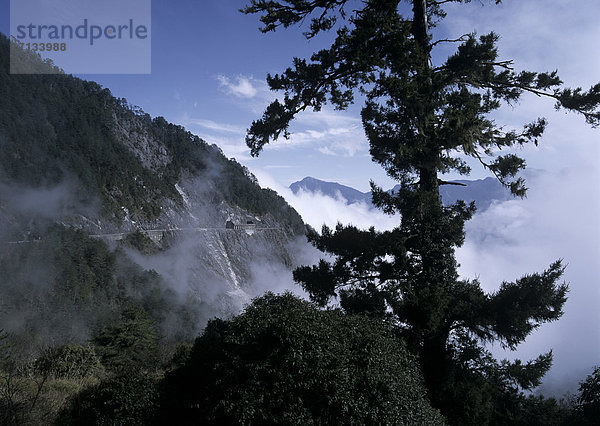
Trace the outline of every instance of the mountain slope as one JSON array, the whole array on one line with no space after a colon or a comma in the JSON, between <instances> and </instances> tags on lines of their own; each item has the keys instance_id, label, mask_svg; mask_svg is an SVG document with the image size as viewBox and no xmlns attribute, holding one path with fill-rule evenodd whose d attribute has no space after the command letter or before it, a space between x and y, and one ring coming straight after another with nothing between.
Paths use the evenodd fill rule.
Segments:
<instances>
[{"instance_id":1,"label":"mountain slope","mask_svg":"<svg viewBox=\"0 0 600 426\"><path fill-rule=\"evenodd\" d=\"M182 197L175 185L185 178L202 178L214 203L225 202L257 215L269 214L292 232L302 233L302 221L274 191L261 189L247 170L237 162L227 159L215 145L211 146L179 126L168 123L161 117L154 118L127 104L126 100L114 98L109 91L95 83L64 75L8 75L9 41L0 35L0 169L2 182L35 187L55 185L69 177L74 177L80 190L78 194L82 202L94 197L102 199L103 217L113 219L117 226L126 225L119 222L126 217L134 221L151 222L165 218L159 209L166 204L179 208L185 208Z\"/></svg>"},{"instance_id":2,"label":"mountain slope","mask_svg":"<svg viewBox=\"0 0 600 426\"><path fill-rule=\"evenodd\" d=\"M272 190L262 189L246 168L224 156L220 149L160 117L152 118L95 83L62 74L34 75L9 75L9 40L0 34L0 263L6 266L0 271L0 309L0 323L8 331L21 335L26 330L34 345L86 339L100 323L113 321L128 304L141 305L169 337L179 333L177 323L192 324L185 333L192 337L210 316L234 314L249 298L276 282L279 273L285 277L296 262L292 248L304 243L304 225L298 213ZM52 66L23 51L21 60L33 62L37 70ZM226 229L227 220L242 229ZM265 271L272 271L267 281Z\"/></svg>"}]
</instances>

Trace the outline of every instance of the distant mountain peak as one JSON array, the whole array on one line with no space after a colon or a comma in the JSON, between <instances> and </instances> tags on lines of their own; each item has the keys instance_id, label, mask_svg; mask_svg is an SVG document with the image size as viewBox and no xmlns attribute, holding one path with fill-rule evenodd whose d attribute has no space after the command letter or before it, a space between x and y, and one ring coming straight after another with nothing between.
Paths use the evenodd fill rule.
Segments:
<instances>
[{"instance_id":1,"label":"distant mountain peak","mask_svg":"<svg viewBox=\"0 0 600 426\"><path fill-rule=\"evenodd\" d=\"M486 210L495 201L505 201L511 199L509 191L500 184L495 178L487 177L488 178L473 180L456 180L451 182L461 183L467 186L449 185L441 185L440 192L444 204L448 205L460 200L467 202L474 201L480 212ZM334 182L323 181L312 177L306 177L301 180L293 183L289 187L295 195L300 191L316 193L320 193L331 198L336 198L343 197L347 202L347 204L362 203L372 206L372 195L370 191L365 193L351 187ZM399 189L398 185L388 191L395 191Z\"/></svg>"},{"instance_id":2,"label":"distant mountain peak","mask_svg":"<svg viewBox=\"0 0 600 426\"><path fill-rule=\"evenodd\" d=\"M334 182L329 182L310 177L306 177L300 181L292 183L289 187L295 195L300 191L318 193L334 198L338 198L340 196L346 200L348 204L358 203L362 202L369 203L371 199L370 194L359 191L351 187Z\"/></svg>"}]
</instances>

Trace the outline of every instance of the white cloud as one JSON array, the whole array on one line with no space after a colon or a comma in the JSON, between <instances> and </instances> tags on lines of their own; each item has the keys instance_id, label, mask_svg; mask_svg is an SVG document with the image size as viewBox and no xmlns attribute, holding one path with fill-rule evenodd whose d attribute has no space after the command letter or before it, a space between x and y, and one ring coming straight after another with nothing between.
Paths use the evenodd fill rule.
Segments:
<instances>
[{"instance_id":1,"label":"white cloud","mask_svg":"<svg viewBox=\"0 0 600 426\"><path fill-rule=\"evenodd\" d=\"M274 150L283 150L300 147L313 149L325 155L343 157L351 157L368 152L368 145L365 138L360 119L353 116L348 112L335 111L326 108L318 112L309 111L302 113L291 123L289 140L281 137L276 141L268 145L265 149Z\"/></svg>"},{"instance_id":2,"label":"white cloud","mask_svg":"<svg viewBox=\"0 0 600 426\"><path fill-rule=\"evenodd\" d=\"M243 76L239 76L235 77L236 83L235 83L229 78L223 75L218 75L217 78L219 82L221 88L223 88L227 94L233 95L240 98L252 98L256 96L258 92L257 88L254 86L251 78Z\"/></svg>"},{"instance_id":3,"label":"white cloud","mask_svg":"<svg viewBox=\"0 0 600 426\"><path fill-rule=\"evenodd\" d=\"M324 107L321 111L307 111L298 115L296 119L297 122L303 125L320 126L334 129L336 128L341 130L362 125L361 124L361 119L354 116L347 112L334 110L328 107Z\"/></svg>"},{"instance_id":4,"label":"white cloud","mask_svg":"<svg viewBox=\"0 0 600 426\"><path fill-rule=\"evenodd\" d=\"M291 165L290 165L267 165L263 167L266 170L289 169L297 168L297 166Z\"/></svg>"},{"instance_id":5,"label":"white cloud","mask_svg":"<svg viewBox=\"0 0 600 426\"><path fill-rule=\"evenodd\" d=\"M543 71L558 69L563 80L568 84L592 84L595 79L594 69L598 70L600 63L597 55L589 54L596 51L600 28L597 24L597 17L600 12L600 3L595 0L580 0L575 3L561 0L546 0L543 8L536 2L507 1L498 6L480 7L474 2L472 6L457 5L444 25L457 29L471 31L476 28L480 35L493 30L500 35L500 53L502 57L514 58L516 68Z\"/></svg>"},{"instance_id":6,"label":"white cloud","mask_svg":"<svg viewBox=\"0 0 600 426\"><path fill-rule=\"evenodd\" d=\"M235 138L199 132L192 132L209 144L216 144L223 152L225 156L229 158L233 157L239 161L251 159L248 148L242 138Z\"/></svg>"},{"instance_id":7,"label":"white cloud","mask_svg":"<svg viewBox=\"0 0 600 426\"><path fill-rule=\"evenodd\" d=\"M323 224L333 228L338 222L347 225L351 224L356 226L361 229L367 229L372 226L379 230L387 230L392 229L399 224L399 218L387 215L380 211L374 211L364 203L355 203L348 205L346 200L339 195L334 199L328 196L318 193L300 191L296 194L287 194L283 196L300 214L305 222L309 224L319 231Z\"/></svg>"},{"instance_id":8,"label":"white cloud","mask_svg":"<svg viewBox=\"0 0 600 426\"><path fill-rule=\"evenodd\" d=\"M494 6L493 2L472 2L468 4L448 4L444 6L449 16L436 28L436 38L455 38L465 33L476 31L480 35L493 31L500 36L498 52L500 60L513 59L516 72L524 69L532 71L551 71L557 69L561 78L568 87L582 86L585 90L597 81L600 74L600 56L595 54L600 36L600 27L597 22L597 17L600 12L600 3L596 0L581 0L575 3L561 0L546 0L542 8L538 2L522 2L510 0ZM591 140L597 140L597 134L586 126L582 117L575 114L553 111L554 100L525 94L515 107L504 107L491 117L508 129L521 129L524 124L542 115L550 120L547 131L541 140L539 148L529 144L516 153L525 157L528 166L550 170L556 170L579 161L577 155L588 147L583 146ZM437 65L456 49L455 43L443 43L439 45L440 52L434 55L434 61ZM474 166L473 171L477 174L481 169Z\"/></svg>"},{"instance_id":9,"label":"white cloud","mask_svg":"<svg viewBox=\"0 0 600 426\"><path fill-rule=\"evenodd\" d=\"M317 230L320 230L323 224L333 227L339 222L343 224L351 224L363 229L367 229L372 226L379 230L389 230L398 224L398 218L387 215L380 211L371 209L364 203L356 203L348 205L346 200L339 195L335 199L320 193L299 191L296 195L288 188L278 183L267 173L257 168L254 173L262 187L269 187L285 198L288 203L298 211L305 223L310 225Z\"/></svg>"},{"instance_id":10,"label":"white cloud","mask_svg":"<svg viewBox=\"0 0 600 426\"><path fill-rule=\"evenodd\" d=\"M325 147L321 147L317 150L321 153L325 155L334 156L337 154L328 147L324 146Z\"/></svg>"},{"instance_id":11,"label":"white cloud","mask_svg":"<svg viewBox=\"0 0 600 426\"><path fill-rule=\"evenodd\" d=\"M543 172L531 173L528 179L529 195L525 200L517 199L495 204L485 211L475 216L466 226L467 235L465 245L457 251L461 276L470 279L478 277L484 289L489 292L496 290L503 281L512 281L526 274L544 271L554 260L563 259L567 267L563 279L570 284L569 298L564 309L565 313L559 321L544 325L529 336L516 352L506 352L496 346L491 348L498 358L532 359L552 349L554 354L554 365L546 377L540 391L561 396L568 391L575 392L578 383L600 359L600 336L598 332L600 321L600 231L600 200L596 186L600 179L600 171L597 166L582 160L579 167L573 167L554 173ZM355 225L364 229L373 226L380 230L391 229L398 224L398 219L370 209L364 204L347 205L345 200L307 192L292 193L289 189L280 185L268 174L261 170L254 170L260 183L277 191L300 213L304 221L319 230L322 225L334 226L338 222Z\"/></svg>"},{"instance_id":12,"label":"white cloud","mask_svg":"<svg viewBox=\"0 0 600 426\"><path fill-rule=\"evenodd\" d=\"M192 125L201 127L212 131L230 133L240 134L244 135L246 130L242 127L226 123L219 123L212 120L195 118L191 118L186 114L180 122L185 126L190 126Z\"/></svg>"},{"instance_id":13,"label":"white cloud","mask_svg":"<svg viewBox=\"0 0 600 426\"><path fill-rule=\"evenodd\" d=\"M234 124L217 122L209 119L197 118L193 118L187 112L177 122L186 127L186 129L210 144L216 144L223 152L228 157L234 157L238 160L250 160L249 150L245 143L244 137L246 132L243 127Z\"/></svg>"},{"instance_id":14,"label":"white cloud","mask_svg":"<svg viewBox=\"0 0 600 426\"><path fill-rule=\"evenodd\" d=\"M290 124L290 137L287 139L282 136L276 141L265 146L265 150L287 150L299 148L308 148L331 156L350 157L367 153L368 147L357 108L351 111L338 111L326 106L317 112L310 110L299 113ZM250 112L255 116L262 114L267 106L275 99L282 101L282 93L270 91L266 82L242 75L235 77L235 83L228 76L218 75L218 79L221 87L226 93L234 95L237 99L234 103L237 107ZM205 121L196 123L206 128L211 124ZM242 130L245 134L246 127Z\"/></svg>"},{"instance_id":15,"label":"white cloud","mask_svg":"<svg viewBox=\"0 0 600 426\"><path fill-rule=\"evenodd\" d=\"M512 281L525 274L544 271L553 261L562 258L567 266L564 278L570 285L569 299L564 308L565 315L557 322L545 325L530 335L515 353L505 352L498 348L492 350L501 357L530 359L552 348L554 355L554 365L543 383L542 391L561 395L568 390L572 392L576 390L576 385L600 359L600 336L597 329L600 319L600 262L600 201L596 187L600 179L600 171L597 166L586 166L584 161L581 167L566 169L556 173L543 173L529 179L529 197L524 200L513 200L495 205L483 213L476 215L467 225L467 237L465 245L457 253L461 274L468 278L479 277L483 287L488 291L493 291L504 281Z\"/></svg>"}]
</instances>

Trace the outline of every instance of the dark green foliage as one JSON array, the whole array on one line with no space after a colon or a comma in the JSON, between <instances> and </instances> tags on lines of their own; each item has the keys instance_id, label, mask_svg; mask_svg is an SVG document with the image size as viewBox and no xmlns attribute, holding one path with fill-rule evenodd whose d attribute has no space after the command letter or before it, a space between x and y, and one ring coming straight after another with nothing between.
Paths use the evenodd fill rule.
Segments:
<instances>
[{"instance_id":1,"label":"dark green foliage","mask_svg":"<svg viewBox=\"0 0 600 426\"><path fill-rule=\"evenodd\" d=\"M525 395L520 389L530 389L540 384L540 379L551 367L552 353L542 354L536 359L526 363L516 360L512 362L495 360L489 352L482 347L476 339L464 334L452 337L450 348L442 365L438 365L436 370L440 375L431 391L440 408L456 424L492 424L496 425L537 424L532 418L545 406L564 417L570 412L568 408L557 404L555 400L541 397L535 398ZM557 422L547 424L562 424L557 418Z\"/></svg>"},{"instance_id":2,"label":"dark green foliage","mask_svg":"<svg viewBox=\"0 0 600 426\"><path fill-rule=\"evenodd\" d=\"M158 345L160 337L156 330L156 326L145 311L138 307L129 307L124 309L117 324L104 327L93 338L94 345L103 365L108 369L115 372L131 371L137 369L146 370L155 370L158 366Z\"/></svg>"},{"instance_id":3,"label":"dark green foliage","mask_svg":"<svg viewBox=\"0 0 600 426\"><path fill-rule=\"evenodd\" d=\"M545 398L541 396L535 396L531 395L527 397L522 395L502 402L505 402L501 407L502 411L495 420L497 425L516 426L544 425L545 426L570 426L578 423L574 422L572 407L563 400L557 401L553 398Z\"/></svg>"},{"instance_id":4,"label":"dark green foliage","mask_svg":"<svg viewBox=\"0 0 600 426\"><path fill-rule=\"evenodd\" d=\"M103 242L89 238L84 232L69 229L56 225L48 229L41 240L24 244L0 246L1 253L0 258L0 293L9 307L8 311L1 314L5 318L23 318L23 329L28 330L47 327L55 329L54 337L59 337L62 328L67 326L56 312L68 312L76 318L83 314L94 320L103 314L96 309L100 306L109 307L111 301L118 300L120 296L119 282L114 278L115 264L115 255Z\"/></svg>"},{"instance_id":5,"label":"dark green foliage","mask_svg":"<svg viewBox=\"0 0 600 426\"><path fill-rule=\"evenodd\" d=\"M85 425L108 426L121 425L125 426L146 425L155 417L155 413L158 394L156 388L157 379L151 376L137 372L126 372L121 375L115 376L85 390L71 399L69 407L62 411L54 424L59 425Z\"/></svg>"},{"instance_id":6,"label":"dark green foliage","mask_svg":"<svg viewBox=\"0 0 600 426\"><path fill-rule=\"evenodd\" d=\"M55 184L64 179L66 173L76 175L80 186L78 195L83 201L90 201L90 196L102 197L108 213L122 215L121 206L125 206L134 217L154 219L158 215L157 204L163 196L177 197L177 193L172 185L160 179L143 165L125 145L118 141L113 130L113 113L119 110L118 100L113 97L108 89L103 89L97 84L61 74L47 75L8 75L9 43L5 36L0 36L0 164L5 181L32 186L45 186Z\"/></svg>"},{"instance_id":7,"label":"dark green foliage","mask_svg":"<svg viewBox=\"0 0 600 426\"><path fill-rule=\"evenodd\" d=\"M270 214L277 218L289 226L295 234L300 235L304 233L304 225L298 213L291 207L287 203L283 198L270 188L260 188L256 179L249 171L246 167L227 159L225 163L221 164L221 171L217 185L218 188L229 202L239 206L260 215Z\"/></svg>"},{"instance_id":8,"label":"dark green foliage","mask_svg":"<svg viewBox=\"0 0 600 426\"><path fill-rule=\"evenodd\" d=\"M343 7L346 2L345 0L339 1L315 0L317 1L296 0L292 0L284 2L280 2L268 0L253 0L250 5L241 10L245 13L259 13L267 9L270 13L262 15L260 19L265 26L259 29L264 33L275 30L278 26L288 27L302 21L312 13L316 8L323 9L321 13L311 19L310 31L305 34L307 38L312 38L321 31L331 29L336 22L336 16L327 12L338 10L344 17L344 11Z\"/></svg>"},{"instance_id":9,"label":"dark green foliage","mask_svg":"<svg viewBox=\"0 0 600 426\"><path fill-rule=\"evenodd\" d=\"M489 305L486 310L490 316L490 320L492 324L491 338L499 341L514 349L520 343L536 328L542 323L552 321L562 315L562 307L566 301L567 284L557 284L564 270L559 260L551 265L549 269L540 274L527 275L519 279L514 283L503 283L498 291L491 295Z\"/></svg>"},{"instance_id":10,"label":"dark green foliage","mask_svg":"<svg viewBox=\"0 0 600 426\"><path fill-rule=\"evenodd\" d=\"M585 380L580 383L579 389L579 393L576 400L576 407L581 424L586 425L592 425L597 424L600 417L600 367L595 367L593 373L588 376Z\"/></svg>"},{"instance_id":11,"label":"dark green foliage","mask_svg":"<svg viewBox=\"0 0 600 426\"><path fill-rule=\"evenodd\" d=\"M0 313L0 323L10 324L22 345L34 348L46 346L50 344L86 341L90 329L116 323L125 307L136 306L145 310L153 321L160 326L167 321L182 325L178 330L162 330L165 336L176 339L192 338L200 324L199 307L189 303L181 303L173 291L167 288L156 271L146 271L131 261L120 251L111 251L104 242L89 237L85 232L55 225L42 233L40 240L16 245L0 244L0 299L5 309Z\"/></svg>"},{"instance_id":12,"label":"dark green foliage","mask_svg":"<svg viewBox=\"0 0 600 426\"><path fill-rule=\"evenodd\" d=\"M349 316L338 310L324 311L289 294L278 296L269 293L253 302L242 314L228 321L218 320L211 321L202 335L197 339L187 362L167 375L161 391L163 420L179 424L443 424L443 418L429 406L416 361L388 329L378 321L362 316Z\"/></svg>"},{"instance_id":13,"label":"dark green foliage","mask_svg":"<svg viewBox=\"0 0 600 426\"><path fill-rule=\"evenodd\" d=\"M188 361L190 357L193 347L192 343L184 342L179 344L175 350L171 360L167 367L170 370L178 369L183 367Z\"/></svg>"},{"instance_id":14,"label":"dark green foliage","mask_svg":"<svg viewBox=\"0 0 600 426\"><path fill-rule=\"evenodd\" d=\"M526 195L525 181L517 175L525 166L525 161L511 152L497 156L495 152L538 143L547 123L543 117L524 125L522 131L506 131L489 115L503 104L514 105L525 92L556 100L556 107L581 113L592 126L600 124L600 84L587 91L565 88L556 72L516 72L510 60L500 60L497 48L498 34L465 34L457 39L457 50L444 61L432 63L432 52L443 40L436 40L431 28L446 16L442 4L468 2L463 0L435 1L368 0L356 5L347 1L252 0L243 12L259 14L265 32L310 20L306 38L337 27L335 39L330 47L314 53L309 60L294 58L292 67L266 79L271 89L285 92L282 100L271 102L260 119L253 122L245 139L253 155L258 155L264 145L282 136L287 137L289 124L298 113L307 109L320 110L327 102L342 110L354 101L355 92L363 93L365 101L361 115L372 158L401 186L392 194L385 192L372 183L374 204L387 213L400 213L399 225L391 232L361 231L352 226L323 227L322 235L313 233L308 236L314 245L335 259L296 270L294 276L317 303L324 305L337 296L347 312L363 312L393 320L412 349L418 353L432 400L453 423L486 424L509 422L511 410L522 410L522 390L536 387L551 364L550 353L528 363L496 362L482 345L493 340L513 349L541 324L560 318L568 286L559 282L563 269L560 262L553 263L545 273L528 275L512 283L503 283L498 291L486 295L478 282L459 279L454 250L464 242L464 222L470 219L476 208L461 201L447 207L441 204L439 174L454 171L467 175L471 168L459 157L465 154L477 160L517 196ZM412 13L403 17L404 2L412 5Z\"/></svg>"},{"instance_id":15,"label":"dark green foliage","mask_svg":"<svg viewBox=\"0 0 600 426\"><path fill-rule=\"evenodd\" d=\"M158 246L147 235L137 229L136 231L127 235L121 242L121 243L127 247L133 248L143 254L148 255L155 254L160 250Z\"/></svg>"},{"instance_id":16,"label":"dark green foliage","mask_svg":"<svg viewBox=\"0 0 600 426\"><path fill-rule=\"evenodd\" d=\"M129 373L158 368L174 343L193 336L201 323L198 306L180 302L172 291L166 290L159 275L153 271L145 271L125 257L121 251L112 251L100 240L92 239L83 232L59 226L53 226L40 234L41 239L18 245L0 245L0 299L4 308L0 315L0 323L11 328L10 347L0 348L0 424L50 424L67 399L116 371L125 370ZM129 416L149 413L148 407L136 408L147 399L152 399L152 388L145 385L148 380L135 378L111 381L99 390L84 391L93 395L92 408L80 409L90 416L95 416L110 425L113 417L124 424L131 424ZM96 349L78 344L88 340L94 329L98 330ZM135 390L124 388L137 383L142 387ZM41 349L69 341L66 345ZM178 324L177 330L165 325ZM106 366L100 365L99 354ZM160 327L161 337L155 329ZM117 406L124 412L115 411Z\"/></svg>"},{"instance_id":17,"label":"dark green foliage","mask_svg":"<svg viewBox=\"0 0 600 426\"><path fill-rule=\"evenodd\" d=\"M43 59L41 57L37 52L27 49L12 49L10 58L11 72L19 74L64 74L64 72L58 67L54 65L53 60L49 58Z\"/></svg>"},{"instance_id":18,"label":"dark green foliage","mask_svg":"<svg viewBox=\"0 0 600 426\"><path fill-rule=\"evenodd\" d=\"M71 343L59 347L46 349L39 358L35 359L34 367L36 371L43 375L49 375L54 378L69 379L82 379L91 376L98 376L102 371L102 365L92 346L85 346Z\"/></svg>"},{"instance_id":19,"label":"dark green foliage","mask_svg":"<svg viewBox=\"0 0 600 426\"><path fill-rule=\"evenodd\" d=\"M3 351L7 345L6 340L8 337L7 333L2 329L0 329L0 355L1 353L3 357L4 356L4 352ZM0 358L0 362L2 359L3 358Z\"/></svg>"},{"instance_id":20,"label":"dark green foliage","mask_svg":"<svg viewBox=\"0 0 600 426\"><path fill-rule=\"evenodd\" d=\"M85 232L45 222L10 210L12 193L24 189L52 188L61 183L75 182L72 201L83 215L95 209L95 201L102 201L101 218L119 224L124 215L147 224L161 215L161 205L183 204L174 184L184 179L201 179L206 187L206 202L217 204L224 202L252 213L269 216L287 231L298 234L303 233L303 224L299 215L271 190L262 189L249 171L197 137L160 117L154 119L98 85L67 75L8 75L9 41L0 33L0 188L0 206L3 216L20 223L15 228L35 228L34 237L21 244L0 243L0 323L12 332L10 357L0 352L0 424L31 424L50 423L67 396L78 393L83 387L94 385L74 400L73 410L65 411L62 422L78 424L146 424L154 404L154 379L143 374L159 369L177 344L194 336L204 321L204 306L192 299L184 302L166 286L158 273L144 270L129 259L121 248L111 249L102 240L90 238ZM128 129L154 148L165 150L166 163L146 167L124 142ZM146 254L156 251L156 246L141 233L133 233L123 243ZM59 72L36 56L24 53L19 59L41 72ZM172 368L187 357L182 348ZM92 335L95 348L82 346ZM106 380L95 386L101 377Z\"/></svg>"},{"instance_id":21,"label":"dark green foliage","mask_svg":"<svg viewBox=\"0 0 600 426\"><path fill-rule=\"evenodd\" d=\"M7 344L0 347L0 424L8 426L13 425L17 426L26 425L51 424L53 419L64 403L66 398L82 389L87 384L93 382L102 371L98 359L90 348L72 344L57 348L49 348L36 357L31 354L19 350L18 345L14 344ZM12 343L17 335L12 334L3 336Z\"/></svg>"}]
</instances>

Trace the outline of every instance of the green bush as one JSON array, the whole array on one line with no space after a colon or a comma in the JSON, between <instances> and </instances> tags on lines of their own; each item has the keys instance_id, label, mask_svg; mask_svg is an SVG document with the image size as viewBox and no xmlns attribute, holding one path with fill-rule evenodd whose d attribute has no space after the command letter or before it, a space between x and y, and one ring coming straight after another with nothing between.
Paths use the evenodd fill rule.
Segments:
<instances>
[{"instance_id":1,"label":"green bush","mask_svg":"<svg viewBox=\"0 0 600 426\"><path fill-rule=\"evenodd\" d=\"M71 399L69 406L61 412L55 424L60 425L80 425L111 426L121 425L125 426L146 425L154 418L157 400L156 379L152 376L136 372L127 372L88 388Z\"/></svg>"},{"instance_id":2,"label":"green bush","mask_svg":"<svg viewBox=\"0 0 600 426\"><path fill-rule=\"evenodd\" d=\"M35 370L42 375L49 375L57 379L82 379L91 376L97 376L101 373L103 369L99 359L92 346L85 346L77 344L67 344L56 348L48 348L35 362Z\"/></svg>"},{"instance_id":3,"label":"green bush","mask_svg":"<svg viewBox=\"0 0 600 426\"><path fill-rule=\"evenodd\" d=\"M429 405L419 369L414 359L395 335L380 323L363 316L348 316L337 310L321 311L310 303L288 294L278 296L268 294L257 299L240 315L230 320L212 320L195 343L189 358L183 366L167 374L161 389L161 413L163 421L179 424L351 424L444 424L442 416Z\"/></svg>"},{"instance_id":4,"label":"green bush","mask_svg":"<svg viewBox=\"0 0 600 426\"><path fill-rule=\"evenodd\" d=\"M120 372L136 370L155 370L158 366L159 359L158 352L158 345L160 337L155 328L155 323L141 307L133 306L123 310L120 320L117 324L105 327L93 338L93 342L104 366L111 371Z\"/></svg>"}]
</instances>

